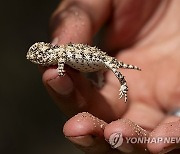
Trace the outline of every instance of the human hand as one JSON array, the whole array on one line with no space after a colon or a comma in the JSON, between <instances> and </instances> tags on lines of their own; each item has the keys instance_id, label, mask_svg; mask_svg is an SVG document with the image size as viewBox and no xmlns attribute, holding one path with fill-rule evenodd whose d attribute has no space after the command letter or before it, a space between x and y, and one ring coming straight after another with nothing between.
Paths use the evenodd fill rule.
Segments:
<instances>
[{"instance_id":1,"label":"human hand","mask_svg":"<svg viewBox=\"0 0 180 154\"><path fill-rule=\"evenodd\" d=\"M119 131L125 137L131 137L131 135L138 137L137 128L142 127L140 132L141 137L148 136L155 137L160 136L164 137L171 136L180 136L180 118L168 114L168 112L179 106L179 70L179 61L180 55L178 51L180 47L179 43L180 37L178 29L170 24L179 25L180 21L173 18L178 12L178 1L174 1L170 3L166 1L145 2L140 0L135 2L132 0L127 1L93 0L65 0L58 8L53 15L51 23L53 43L61 44L70 42L77 43L91 43L93 35L98 31L107 20L111 20L107 26L103 41L105 50L114 51L116 58L127 63L134 64L142 68L143 72L121 70L126 77L129 88L128 96L129 102L125 104L123 101L118 99L118 93L119 85L118 81L110 71L105 74L105 85L102 89L98 89L91 84L88 80L72 69L67 68L67 74L63 77L59 77L55 68L43 69L43 81L49 93L63 112L68 116L72 116L79 112L86 111L101 119L100 122L97 118L93 118L87 113L79 114L70 119L64 126L64 132L67 137L81 149L88 153L105 153L112 152L116 153L118 150L111 149L105 139L108 140L111 134ZM132 150L144 153L144 149L154 153L158 153L166 148L177 148L176 144L127 144L117 148L123 151Z\"/></svg>"}]
</instances>

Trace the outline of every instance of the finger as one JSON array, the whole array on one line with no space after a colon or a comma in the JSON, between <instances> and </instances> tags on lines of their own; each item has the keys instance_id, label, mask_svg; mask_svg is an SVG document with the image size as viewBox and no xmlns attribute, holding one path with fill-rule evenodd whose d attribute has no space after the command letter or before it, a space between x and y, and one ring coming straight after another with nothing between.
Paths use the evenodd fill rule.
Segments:
<instances>
[{"instance_id":1,"label":"finger","mask_svg":"<svg viewBox=\"0 0 180 154\"><path fill-rule=\"evenodd\" d=\"M67 139L68 139L78 147L78 148L87 153L107 153L111 151L111 149L107 142L104 139L103 133L105 128L106 124L104 121L100 120L89 113L83 112L84 113L80 113L68 120L64 126L63 132Z\"/></svg>"},{"instance_id":2,"label":"finger","mask_svg":"<svg viewBox=\"0 0 180 154\"><path fill-rule=\"evenodd\" d=\"M118 94L114 98L110 99L108 94L108 96L107 97L102 94L98 89L99 88L94 87L89 80L84 77L74 70L68 67L64 69L68 70L67 71L65 76L64 77L60 77L58 76L56 68L53 67L48 69L43 73L43 80L44 84L48 91L58 106L66 115L71 116L72 116L79 112L86 111L87 111L106 121L111 121L112 119L116 119L118 115L119 116L122 115L125 110L126 106L127 107L125 103L120 102L118 98ZM107 82L107 85L103 87L106 89L109 86ZM111 113L112 114L103 114L107 112L107 111ZM109 107L113 104L115 104L115 107ZM116 106L116 110L114 109ZM117 91L118 92L118 88Z\"/></svg>"},{"instance_id":3,"label":"finger","mask_svg":"<svg viewBox=\"0 0 180 154\"><path fill-rule=\"evenodd\" d=\"M42 78L44 84L48 92L52 97L57 105L66 115L71 116L75 114L82 109L85 109L87 104L86 103L83 99L79 99L81 98L78 91L76 89L72 80L69 75L66 74L64 77L60 77L58 74L57 69L53 67L50 67L44 71ZM87 86L88 82L87 84L84 86Z\"/></svg>"},{"instance_id":4,"label":"finger","mask_svg":"<svg viewBox=\"0 0 180 154\"><path fill-rule=\"evenodd\" d=\"M104 135L107 141L108 140L110 145L114 148L118 149L118 150L123 152L128 153L135 151L146 153L146 144L139 144L139 145L134 143L132 144L131 142L135 140L133 139L148 137L148 132L142 128L138 125L127 119L121 119L112 122L105 127L104 134ZM132 141L131 140L132 138Z\"/></svg>"},{"instance_id":5,"label":"finger","mask_svg":"<svg viewBox=\"0 0 180 154\"><path fill-rule=\"evenodd\" d=\"M155 153L166 153L173 150L173 149L180 148L180 118L175 116L168 116L150 133L150 137L156 139L153 143L149 142L147 146L150 152Z\"/></svg>"},{"instance_id":6,"label":"finger","mask_svg":"<svg viewBox=\"0 0 180 154\"><path fill-rule=\"evenodd\" d=\"M131 45L141 37L146 34L150 31L155 21L154 20L150 20L154 13L161 3L161 1L148 1L136 0L138 1L131 0L125 1L127 0L122 0L120 1L114 1L113 5L114 11L112 15L112 19L107 27L107 32L106 34L104 43L107 50L108 49L114 50L121 49L127 47Z\"/></svg>"},{"instance_id":7,"label":"finger","mask_svg":"<svg viewBox=\"0 0 180 154\"><path fill-rule=\"evenodd\" d=\"M93 36L107 19L110 14L111 0L85 0L87 1L81 0L66 0L61 3L54 13L51 19L50 25L51 29L52 39L54 39L55 44L60 43L67 43L71 42L76 43L87 43L91 42Z\"/></svg>"},{"instance_id":8,"label":"finger","mask_svg":"<svg viewBox=\"0 0 180 154\"><path fill-rule=\"evenodd\" d=\"M159 109L155 107L152 106L152 107L148 104L138 101L134 102L132 102L127 111L123 116L123 118L125 118L129 119L139 125L147 130L152 130L163 120L165 116L163 112Z\"/></svg>"}]
</instances>

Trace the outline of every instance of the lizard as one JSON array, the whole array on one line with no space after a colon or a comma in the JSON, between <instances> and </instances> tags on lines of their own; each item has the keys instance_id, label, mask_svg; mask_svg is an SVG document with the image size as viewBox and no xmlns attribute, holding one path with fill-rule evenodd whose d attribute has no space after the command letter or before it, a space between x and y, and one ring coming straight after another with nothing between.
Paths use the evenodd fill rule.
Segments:
<instances>
[{"instance_id":1,"label":"lizard","mask_svg":"<svg viewBox=\"0 0 180 154\"><path fill-rule=\"evenodd\" d=\"M90 46L91 45L84 44L80 44L70 43L63 45L54 45L50 43L41 42L37 42L32 45L29 49L27 53L26 58L32 62L43 66L58 65L57 69L59 77L60 76L64 76L65 74L64 65L66 64L75 69L81 72L91 72L111 70L117 78L119 81L121 86L119 92L120 98L124 97L124 101L127 102L127 97L128 87L125 78L118 69L121 68L126 69L130 69L141 70L140 68L134 65L127 64L120 61L119 61L114 57L109 56L106 52L101 51L99 48Z\"/></svg>"}]
</instances>

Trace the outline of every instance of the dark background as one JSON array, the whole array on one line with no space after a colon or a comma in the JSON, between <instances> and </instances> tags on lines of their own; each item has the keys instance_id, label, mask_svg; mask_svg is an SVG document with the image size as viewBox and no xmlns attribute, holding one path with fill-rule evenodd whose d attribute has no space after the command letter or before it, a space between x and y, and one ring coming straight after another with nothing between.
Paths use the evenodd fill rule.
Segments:
<instances>
[{"instance_id":1,"label":"dark background","mask_svg":"<svg viewBox=\"0 0 180 154\"><path fill-rule=\"evenodd\" d=\"M0 150L0 154L41 154L80 153L64 136L62 132L63 125L67 119L65 117L53 103L42 84L41 77L36 65L34 65L27 61L25 56L28 49L32 44L38 41L48 41L48 24L50 16L59 3L59 0L16 0L8 1L0 0L0 74Z\"/></svg>"}]
</instances>

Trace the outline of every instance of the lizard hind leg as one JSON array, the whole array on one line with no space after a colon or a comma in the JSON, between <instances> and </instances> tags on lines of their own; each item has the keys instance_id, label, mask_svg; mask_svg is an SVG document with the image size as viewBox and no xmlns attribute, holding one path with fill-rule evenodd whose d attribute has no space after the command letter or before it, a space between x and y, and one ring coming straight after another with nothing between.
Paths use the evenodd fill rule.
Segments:
<instances>
[{"instance_id":1,"label":"lizard hind leg","mask_svg":"<svg viewBox=\"0 0 180 154\"><path fill-rule=\"evenodd\" d=\"M113 72L118 79L121 85L120 90L119 89L120 92L119 94L121 99L123 96L126 103L127 101L127 96L128 88L127 83L124 76L118 71L117 70L113 70Z\"/></svg>"},{"instance_id":2,"label":"lizard hind leg","mask_svg":"<svg viewBox=\"0 0 180 154\"><path fill-rule=\"evenodd\" d=\"M109 61L105 62L105 67L110 69L115 75L119 81L121 85L120 89L119 92L120 90L119 96L120 94L120 98L124 97L126 103L127 101L127 96L128 88L127 83L124 76L116 69L120 68L116 66L118 66L116 62L115 65L112 61Z\"/></svg>"},{"instance_id":3,"label":"lizard hind leg","mask_svg":"<svg viewBox=\"0 0 180 154\"><path fill-rule=\"evenodd\" d=\"M114 59L109 60L105 62L105 67L111 70L115 75L118 79L121 85L120 90L119 88L120 94L119 92L120 98L124 97L124 101L127 102L127 96L128 88L127 83L124 77L121 73L121 72L118 71L118 68L122 68L118 66L119 62L117 61L115 60L117 59L112 58Z\"/></svg>"}]
</instances>

